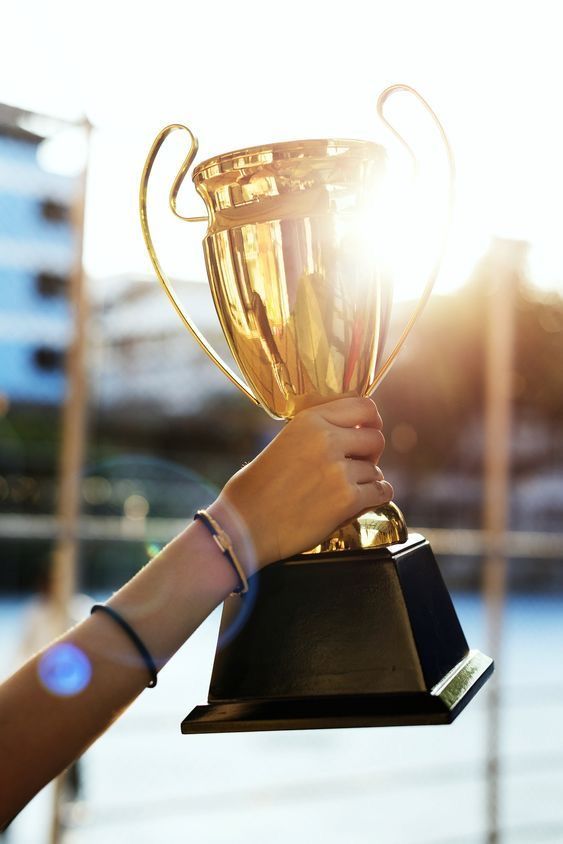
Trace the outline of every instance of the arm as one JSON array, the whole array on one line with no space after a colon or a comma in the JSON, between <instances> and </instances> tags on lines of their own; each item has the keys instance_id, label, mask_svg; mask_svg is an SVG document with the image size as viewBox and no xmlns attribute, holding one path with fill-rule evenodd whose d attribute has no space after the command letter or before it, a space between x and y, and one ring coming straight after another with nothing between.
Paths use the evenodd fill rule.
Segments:
<instances>
[{"instance_id":1,"label":"arm","mask_svg":"<svg viewBox=\"0 0 563 844\"><path fill-rule=\"evenodd\" d=\"M300 413L258 457L233 476L209 511L233 540L237 555L248 573L316 544L341 522L392 498L392 489L376 466L384 447L380 415L370 399L346 398ZM93 742L145 688L149 679L146 667L131 642L115 622L102 613L96 613L57 640L74 645L87 659L92 670L88 684L75 695L57 695L47 690L37 674L44 651L30 660L0 686L0 758L4 760L0 772L0 829L41 787L63 770ZM129 622L145 644L160 669L221 601L238 585L235 574L202 524L194 521L107 602ZM126 660L114 656L126 654Z\"/></svg>"}]
</instances>

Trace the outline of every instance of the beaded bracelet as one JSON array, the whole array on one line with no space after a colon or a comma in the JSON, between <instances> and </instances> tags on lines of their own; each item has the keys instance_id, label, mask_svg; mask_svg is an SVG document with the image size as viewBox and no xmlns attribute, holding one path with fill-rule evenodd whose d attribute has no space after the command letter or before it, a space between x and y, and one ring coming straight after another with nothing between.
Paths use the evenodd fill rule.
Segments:
<instances>
[{"instance_id":1,"label":"beaded bracelet","mask_svg":"<svg viewBox=\"0 0 563 844\"><path fill-rule=\"evenodd\" d=\"M157 672L155 664L147 648L139 636L118 612L108 605L102 604L95 604L91 610L91 615L98 611L102 611L109 615L122 629L127 635L136 647L142 657L151 678L148 687L151 688L155 687L157 683Z\"/></svg>"},{"instance_id":2,"label":"beaded bracelet","mask_svg":"<svg viewBox=\"0 0 563 844\"><path fill-rule=\"evenodd\" d=\"M244 570L235 552L230 538L211 515L206 510L198 510L194 516L194 520L200 520L208 529L217 545L228 561L235 572L240 582L240 586L230 594L242 595L248 591L248 581Z\"/></svg>"}]
</instances>

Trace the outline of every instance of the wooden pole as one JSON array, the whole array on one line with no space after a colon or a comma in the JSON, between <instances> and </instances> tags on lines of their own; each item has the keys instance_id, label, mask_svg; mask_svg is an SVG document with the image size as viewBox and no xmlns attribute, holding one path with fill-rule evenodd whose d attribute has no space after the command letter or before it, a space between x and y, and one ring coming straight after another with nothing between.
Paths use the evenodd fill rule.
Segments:
<instances>
[{"instance_id":1,"label":"wooden pole","mask_svg":"<svg viewBox=\"0 0 563 844\"><path fill-rule=\"evenodd\" d=\"M75 246L75 255L71 274L69 295L73 325L73 337L66 356L66 393L62 409L61 442L58 479L57 518L57 536L54 547L52 564L51 597L56 611L60 633L70 625L69 603L76 590L79 543L78 538L78 523L80 512L81 480L85 449L87 394L87 369L86 362L88 305L83 264L83 249L86 185L88 169L86 161L80 177L78 188L71 212ZM64 773L55 781L53 811L50 839L51 844L57 844L61 839L62 826L60 812L64 780ZM89 150L91 127L86 119L82 122Z\"/></svg>"},{"instance_id":2,"label":"wooden pole","mask_svg":"<svg viewBox=\"0 0 563 844\"><path fill-rule=\"evenodd\" d=\"M487 745L487 800L488 844L497 844L499 840L499 780L500 706L499 681L500 675L503 614L505 601L508 569L506 553L506 543L509 524L512 409L512 375L513 367L515 299L527 246L521 242L495 239L492 244L487 268L488 300L485 374L486 382L485 409L485 455L484 466L485 480L483 522L486 552L483 571L483 581L488 631L488 647L496 662L496 672L489 687L486 737Z\"/></svg>"}]
</instances>

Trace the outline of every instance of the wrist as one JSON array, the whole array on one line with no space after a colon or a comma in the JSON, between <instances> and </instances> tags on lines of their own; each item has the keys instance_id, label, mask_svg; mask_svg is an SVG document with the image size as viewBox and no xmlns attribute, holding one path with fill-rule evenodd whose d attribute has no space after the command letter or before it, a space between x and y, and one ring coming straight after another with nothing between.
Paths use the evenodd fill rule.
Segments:
<instances>
[{"instance_id":1,"label":"wrist","mask_svg":"<svg viewBox=\"0 0 563 844\"><path fill-rule=\"evenodd\" d=\"M248 590L248 581L245 569L239 559L230 537L219 524L213 516L208 510L198 510L193 519L200 522L204 525L225 559L237 576L239 583L233 594L245 594Z\"/></svg>"},{"instance_id":2,"label":"wrist","mask_svg":"<svg viewBox=\"0 0 563 844\"><path fill-rule=\"evenodd\" d=\"M207 512L217 523L227 536L231 543L235 554L247 578L262 567L257 557L256 548L250 530L238 511L224 494L221 494L215 502L207 508Z\"/></svg>"}]
</instances>

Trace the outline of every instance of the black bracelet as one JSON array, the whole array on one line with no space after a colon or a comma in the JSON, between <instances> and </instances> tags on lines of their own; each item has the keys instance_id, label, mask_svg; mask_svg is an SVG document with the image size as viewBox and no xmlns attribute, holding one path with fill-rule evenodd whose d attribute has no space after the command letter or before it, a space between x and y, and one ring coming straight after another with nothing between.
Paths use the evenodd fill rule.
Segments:
<instances>
[{"instance_id":1,"label":"black bracelet","mask_svg":"<svg viewBox=\"0 0 563 844\"><path fill-rule=\"evenodd\" d=\"M128 623L123 619L121 615L110 606L103 604L95 604L91 610L91 615L97 611L101 611L107 614L120 626L137 648L143 659L151 678L148 684L148 688L154 688L157 683L157 672L155 664L148 650L143 642L138 635Z\"/></svg>"},{"instance_id":2,"label":"black bracelet","mask_svg":"<svg viewBox=\"0 0 563 844\"><path fill-rule=\"evenodd\" d=\"M240 586L231 593L233 595L241 595L246 593L249 588L247 576L241 564L236 555L230 538L213 517L205 510L198 510L194 516L194 520L200 520L208 530L219 548L231 566L237 576Z\"/></svg>"}]
</instances>

